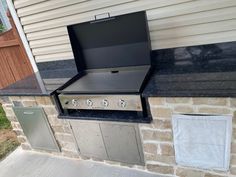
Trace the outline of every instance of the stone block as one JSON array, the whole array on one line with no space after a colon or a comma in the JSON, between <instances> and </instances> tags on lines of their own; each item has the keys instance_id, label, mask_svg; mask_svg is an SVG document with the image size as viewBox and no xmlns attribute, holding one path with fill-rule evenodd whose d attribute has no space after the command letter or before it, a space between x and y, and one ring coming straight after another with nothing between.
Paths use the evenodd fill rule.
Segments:
<instances>
[{"instance_id":1,"label":"stone block","mask_svg":"<svg viewBox=\"0 0 236 177\"><path fill-rule=\"evenodd\" d=\"M193 98L193 104L196 105L211 105L226 106L227 104L227 98Z\"/></svg>"},{"instance_id":2,"label":"stone block","mask_svg":"<svg viewBox=\"0 0 236 177\"><path fill-rule=\"evenodd\" d=\"M0 96L0 103L3 104L11 104L11 102L8 96Z\"/></svg>"},{"instance_id":3,"label":"stone block","mask_svg":"<svg viewBox=\"0 0 236 177\"><path fill-rule=\"evenodd\" d=\"M148 130L142 130L141 133L144 141L145 140L154 140L155 136L154 138L155 132L156 131Z\"/></svg>"},{"instance_id":4,"label":"stone block","mask_svg":"<svg viewBox=\"0 0 236 177\"><path fill-rule=\"evenodd\" d=\"M232 142L231 147L231 153L232 153L236 154L236 143L234 142Z\"/></svg>"},{"instance_id":5,"label":"stone block","mask_svg":"<svg viewBox=\"0 0 236 177\"><path fill-rule=\"evenodd\" d=\"M60 142L70 142L74 143L74 139L72 135L68 134L60 134L62 133L58 134L60 133L55 133L56 139Z\"/></svg>"},{"instance_id":6,"label":"stone block","mask_svg":"<svg viewBox=\"0 0 236 177\"><path fill-rule=\"evenodd\" d=\"M174 173L174 169L173 166L162 165L156 164L147 164L147 168L149 171L161 174L170 174L170 175Z\"/></svg>"},{"instance_id":7,"label":"stone block","mask_svg":"<svg viewBox=\"0 0 236 177\"><path fill-rule=\"evenodd\" d=\"M181 106L183 105L174 107L174 112L177 113L184 113L182 114L194 113L194 111L193 107L187 106Z\"/></svg>"},{"instance_id":8,"label":"stone block","mask_svg":"<svg viewBox=\"0 0 236 177\"><path fill-rule=\"evenodd\" d=\"M236 140L236 128L233 128L233 139Z\"/></svg>"},{"instance_id":9,"label":"stone block","mask_svg":"<svg viewBox=\"0 0 236 177\"><path fill-rule=\"evenodd\" d=\"M157 154L157 145L156 144L146 143L143 145L144 152L152 154Z\"/></svg>"},{"instance_id":10,"label":"stone block","mask_svg":"<svg viewBox=\"0 0 236 177\"><path fill-rule=\"evenodd\" d=\"M22 143L21 146L23 150L32 150L31 146L27 143Z\"/></svg>"},{"instance_id":11,"label":"stone block","mask_svg":"<svg viewBox=\"0 0 236 177\"><path fill-rule=\"evenodd\" d=\"M150 105L152 106L159 105L164 105L165 103L165 98L161 97L150 97L148 100Z\"/></svg>"},{"instance_id":12,"label":"stone block","mask_svg":"<svg viewBox=\"0 0 236 177\"><path fill-rule=\"evenodd\" d=\"M55 106L46 106L48 107L43 107L44 110L47 115L58 115L58 111L56 110Z\"/></svg>"},{"instance_id":13,"label":"stone block","mask_svg":"<svg viewBox=\"0 0 236 177\"><path fill-rule=\"evenodd\" d=\"M203 176L206 177L227 177L225 176L217 175L215 174L207 173Z\"/></svg>"},{"instance_id":14,"label":"stone block","mask_svg":"<svg viewBox=\"0 0 236 177\"><path fill-rule=\"evenodd\" d=\"M181 168L177 168L176 171L176 175L179 177L204 177L204 172L199 171L190 169Z\"/></svg>"},{"instance_id":15,"label":"stone block","mask_svg":"<svg viewBox=\"0 0 236 177\"><path fill-rule=\"evenodd\" d=\"M26 107L36 107L37 106L37 102L34 100L24 100L26 101L22 101L23 106Z\"/></svg>"},{"instance_id":16,"label":"stone block","mask_svg":"<svg viewBox=\"0 0 236 177\"><path fill-rule=\"evenodd\" d=\"M52 128L54 131L55 132L60 133L64 133L65 132L63 126L52 126Z\"/></svg>"},{"instance_id":17,"label":"stone block","mask_svg":"<svg viewBox=\"0 0 236 177\"><path fill-rule=\"evenodd\" d=\"M14 101L21 101L21 97L19 96L12 96L8 98L13 102Z\"/></svg>"},{"instance_id":18,"label":"stone block","mask_svg":"<svg viewBox=\"0 0 236 177\"><path fill-rule=\"evenodd\" d=\"M152 161L158 162L162 164L171 165L176 165L175 158L174 156L168 156L156 154L144 153L144 156L147 164L148 163L151 161L154 162Z\"/></svg>"},{"instance_id":19,"label":"stone block","mask_svg":"<svg viewBox=\"0 0 236 177\"><path fill-rule=\"evenodd\" d=\"M156 117L163 118L171 118L172 114L172 110L169 108L163 108L157 107L159 108L151 108L151 113L154 118Z\"/></svg>"},{"instance_id":20,"label":"stone block","mask_svg":"<svg viewBox=\"0 0 236 177\"><path fill-rule=\"evenodd\" d=\"M17 138L20 143L24 143L28 141L27 140L25 136L18 136Z\"/></svg>"},{"instance_id":21,"label":"stone block","mask_svg":"<svg viewBox=\"0 0 236 177\"><path fill-rule=\"evenodd\" d=\"M7 108L9 107L5 108L4 106L4 110L7 117L14 117L15 115L15 114L12 108Z\"/></svg>"},{"instance_id":22,"label":"stone block","mask_svg":"<svg viewBox=\"0 0 236 177\"><path fill-rule=\"evenodd\" d=\"M139 125L140 129L144 129L153 128L153 122L149 124L145 123L142 124L141 122ZM153 121L154 121L154 120L153 119Z\"/></svg>"},{"instance_id":23,"label":"stone block","mask_svg":"<svg viewBox=\"0 0 236 177\"><path fill-rule=\"evenodd\" d=\"M154 136L154 140L159 141L165 141L170 142L168 141L172 142L173 140L172 132L165 132L159 131L155 131Z\"/></svg>"},{"instance_id":24,"label":"stone block","mask_svg":"<svg viewBox=\"0 0 236 177\"><path fill-rule=\"evenodd\" d=\"M68 151L76 152L77 150L77 148L74 142L73 143L71 142L64 142L60 143L62 149Z\"/></svg>"},{"instance_id":25,"label":"stone block","mask_svg":"<svg viewBox=\"0 0 236 177\"><path fill-rule=\"evenodd\" d=\"M11 122L11 125L13 129L22 129L22 128L19 122Z\"/></svg>"},{"instance_id":26,"label":"stone block","mask_svg":"<svg viewBox=\"0 0 236 177\"><path fill-rule=\"evenodd\" d=\"M13 129L13 130L16 134L18 136L25 136L22 129Z\"/></svg>"},{"instance_id":27,"label":"stone block","mask_svg":"<svg viewBox=\"0 0 236 177\"><path fill-rule=\"evenodd\" d=\"M33 96L22 96L20 97L22 101L35 101L35 97Z\"/></svg>"},{"instance_id":28,"label":"stone block","mask_svg":"<svg viewBox=\"0 0 236 177\"><path fill-rule=\"evenodd\" d=\"M175 157L173 156L157 155L156 155L154 160L158 162L159 162L171 165L175 165L176 163L175 161Z\"/></svg>"},{"instance_id":29,"label":"stone block","mask_svg":"<svg viewBox=\"0 0 236 177\"><path fill-rule=\"evenodd\" d=\"M146 140L162 141L166 141L168 142L173 140L172 132L168 131L160 131L146 130L142 130L141 132L143 136L143 139Z\"/></svg>"},{"instance_id":30,"label":"stone block","mask_svg":"<svg viewBox=\"0 0 236 177\"><path fill-rule=\"evenodd\" d=\"M236 110L233 115L233 126L236 126Z\"/></svg>"},{"instance_id":31,"label":"stone block","mask_svg":"<svg viewBox=\"0 0 236 177\"><path fill-rule=\"evenodd\" d=\"M229 164L236 166L236 154L232 155L231 156L231 163Z\"/></svg>"},{"instance_id":32,"label":"stone block","mask_svg":"<svg viewBox=\"0 0 236 177\"><path fill-rule=\"evenodd\" d=\"M67 125L63 126L65 134L66 133L71 134L72 130L71 130L70 126L65 126Z\"/></svg>"},{"instance_id":33,"label":"stone block","mask_svg":"<svg viewBox=\"0 0 236 177\"><path fill-rule=\"evenodd\" d=\"M45 106L53 105L51 98L46 96L39 96L35 97L35 99L38 105Z\"/></svg>"},{"instance_id":34,"label":"stone block","mask_svg":"<svg viewBox=\"0 0 236 177\"><path fill-rule=\"evenodd\" d=\"M55 126L60 126L64 125L64 121L62 119L58 119L57 115L51 115L53 116L48 115L47 117L50 124L50 125Z\"/></svg>"},{"instance_id":35,"label":"stone block","mask_svg":"<svg viewBox=\"0 0 236 177\"><path fill-rule=\"evenodd\" d=\"M154 119L153 122L153 128L160 129L171 129L172 127L172 125L171 120L167 119L166 120Z\"/></svg>"},{"instance_id":36,"label":"stone block","mask_svg":"<svg viewBox=\"0 0 236 177\"><path fill-rule=\"evenodd\" d=\"M236 108L236 98L230 98L230 106Z\"/></svg>"},{"instance_id":37,"label":"stone block","mask_svg":"<svg viewBox=\"0 0 236 177\"><path fill-rule=\"evenodd\" d=\"M17 116L7 116L7 118L10 122L14 122L14 123L18 122L17 118L15 117Z\"/></svg>"},{"instance_id":38,"label":"stone block","mask_svg":"<svg viewBox=\"0 0 236 177\"><path fill-rule=\"evenodd\" d=\"M67 157L74 158L78 158L76 159L80 158L79 154L80 153L71 151L63 150L62 148L62 155Z\"/></svg>"},{"instance_id":39,"label":"stone block","mask_svg":"<svg viewBox=\"0 0 236 177\"><path fill-rule=\"evenodd\" d=\"M230 172L232 175L236 175L236 167L230 167Z\"/></svg>"},{"instance_id":40,"label":"stone block","mask_svg":"<svg viewBox=\"0 0 236 177\"><path fill-rule=\"evenodd\" d=\"M173 145L169 144L160 144L159 147L160 145L161 155L171 156L174 156L174 149Z\"/></svg>"},{"instance_id":41,"label":"stone block","mask_svg":"<svg viewBox=\"0 0 236 177\"><path fill-rule=\"evenodd\" d=\"M172 104L180 103L187 104L191 103L191 97L168 97L167 99L166 97L166 102L169 103L174 103Z\"/></svg>"},{"instance_id":42,"label":"stone block","mask_svg":"<svg viewBox=\"0 0 236 177\"><path fill-rule=\"evenodd\" d=\"M157 160L156 156L157 158L157 154L145 153L144 151L144 157L146 161L156 161Z\"/></svg>"},{"instance_id":43,"label":"stone block","mask_svg":"<svg viewBox=\"0 0 236 177\"><path fill-rule=\"evenodd\" d=\"M209 114L218 114L220 115L229 114L231 113L230 109L226 108L214 107L200 107L198 110L199 113L204 114L204 113Z\"/></svg>"}]
</instances>

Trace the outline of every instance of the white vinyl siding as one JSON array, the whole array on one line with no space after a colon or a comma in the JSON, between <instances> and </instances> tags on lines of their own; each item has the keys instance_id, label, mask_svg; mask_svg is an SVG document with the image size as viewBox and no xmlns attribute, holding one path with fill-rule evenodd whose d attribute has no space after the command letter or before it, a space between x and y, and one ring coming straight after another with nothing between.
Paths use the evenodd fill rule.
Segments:
<instances>
[{"instance_id":1,"label":"white vinyl siding","mask_svg":"<svg viewBox=\"0 0 236 177\"><path fill-rule=\"evenodd\" d=\"M24 29L37 62L68 59L74 58L72 52L66 27L68 25L94 20L95 15L108 12L113 16L144 10L147 11L152 46L152 50L193 45L207 44L223 42L236 41L236 0L213 0L209 1L205 0L115 0L33 0L15 0L14 3Z\"/></svg>"}]
</instances>

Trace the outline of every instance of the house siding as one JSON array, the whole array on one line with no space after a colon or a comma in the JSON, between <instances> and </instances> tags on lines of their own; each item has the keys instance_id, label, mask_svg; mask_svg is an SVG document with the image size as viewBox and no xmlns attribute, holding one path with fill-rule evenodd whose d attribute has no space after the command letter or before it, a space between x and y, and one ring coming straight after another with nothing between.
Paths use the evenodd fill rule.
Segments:
<instances>
[{"instance_id":1,"label":"house siding","mask_svg":"<svg viewBox=\"0 0 236 177\"><path fill-rule=\"evenodd\" d=\"M139 11L146 10L149 24L152 48L153 50L160 49L187 46L225 42L236 41L236 0L216 0L212 1L200 0L139 0L120 0L116 1L108 0L60 0L36 0L32 1L28 0L15 0L14 4L22 24L31 48L37 62L72 59L73 55L66 27L68 25L94 20L95 15L108 12L113 16Z\"/></svg>"}]
</instances>

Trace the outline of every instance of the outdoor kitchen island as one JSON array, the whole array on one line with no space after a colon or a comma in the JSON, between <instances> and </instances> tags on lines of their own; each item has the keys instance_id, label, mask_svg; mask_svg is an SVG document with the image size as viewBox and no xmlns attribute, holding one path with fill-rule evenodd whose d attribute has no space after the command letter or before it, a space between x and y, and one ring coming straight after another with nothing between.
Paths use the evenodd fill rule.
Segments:
<instances>
[{"instance_id":1,"label":"outdoor kitchen island","mask_svg":"<svg viewBox=\"0 0 236 177\"><path fill-rule=\"evenodd\" d=\"M223 50L222 55L214 56L220 61L221 69L215 62L204 69L198 66L191 72L187 69L194 66L191 64L176 66L171 69L166 69L166 63L162 64L158 58L152 58L152 60L159 62L159 68L155 67L142 94L148 100L153 120L149 123L120 123L116 121L76 120L58 118L58 112L54 100L54 91L41 90L39 83L35 76L26 79L16 83L0 91L2 105L17 135L23 149L28 150L40 150L32 146L17 118L12 108L14 107L33 108L42 108L49 126L52 131L49 135L55 137L55 141L59 148L55 145L54 150L41 147L42 150L51 153L76 158L81 158L85 160L91 159L114 165L123 165L150 171L160 174L182 176L187 175L204 176L226 176L235 175L235 164L236 142L235 131L236 124L235 117L236 105L235 90L236 76L234 70L234 60L230 64L223 61L229 61L230 56L226 58ZM230 156L231 157L229 171L218 171L182 166L176 164L176 157L174 148L173 131L171 117L176 114L188 114L197 115L201 114L208 115L215 115L234 116L232 128L233 127ZM96 130L91 138L101 135L98 128L107 125L113 130L114 135L119 136L119 131L123 133L122 136L127 136L119 125L134 127L129 129L128 134L132 133L132 131L139 132L141 140L139 145L134 147L139 154L143 154L143 163L140 155L138 159L132 159L137 165L119 162L122 160L111 161L103 156L99 158L94 158L80 154L78 149L79 147L75 135L73 128L73 122L74 126L78 125L76 130L82 130L83 136L89 131ZM232 48L236 43L224 43L222 44L216 44L221 48ZM181 52L187 48L175 48L175 54ZM179 60L178 56L183 56L178 54L173 59L177 64ZM120 148L124 150L127 148L126 141ZM91 146L98 146L99 144L91 144ZM34 89L28 87L35 85ZM159 51L159 56L164 51ZM226 71L221 68L228 68ZM94 143L99 142L93 139ZM33 146L38 143L33 142ZM189 83L194 86L191 88ZM38 130L39 134L43 133ZM136 134L136 138L140 137ZM154 62L154 65L158 64Z\"/></svg>"},{"instance_id":2,"label":"outdoor kitchen island","mask_svg":"<svg viewBox=\"0 0 236 177\"><path fill-rule=\"evenodd\" d=\"M65 60L59 58L54 61L38 62L37 66L39 71L0 90L0 101L24 150L31 150L45 152L85 160L93 160L112 165L120 165L143 170L166 176L191 177L203 177L236 176L236 63L235 42L230 42L182 47L155 50L151 50L151 44L149 26L145 10L129 14L111 17L109 13L107 17L100 19L95 16L95 20L66 26L74 58ZM39 51L44 54L45 50Z\"/></svg>"}]
</instances>

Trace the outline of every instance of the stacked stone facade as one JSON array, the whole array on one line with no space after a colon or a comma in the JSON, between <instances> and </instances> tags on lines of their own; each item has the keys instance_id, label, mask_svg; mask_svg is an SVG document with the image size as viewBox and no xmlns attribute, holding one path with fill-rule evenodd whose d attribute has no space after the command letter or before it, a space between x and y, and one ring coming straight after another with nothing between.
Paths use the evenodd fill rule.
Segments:
<instances>
[{"instance_id":1,"label":"stacked stone facade","mask_svg":"<svg viewBox=\"0 0 236 177\"><path fill-rule=\"evenodd\" d=\"M70 157L79 157L78 152L70 126L67 120L58 119L58 113L52 99L49 97L43 97L39 96L35 97L31 96L24 96L20 97L0 97L0 102L2 106L5 111L7 117L11 122L13 129L16 133L19 141L21 143L21 147L26 150L32 150L32 149L16 117L12 108L15 105L25 107L42 107L48 119L48 121L54 134L56 140L61 150L60 154L59 152L54 154L69 156Z\"/></svg>"},{"instance_id":2,"label":"stacked stone facade","mask_svg":"<svg viewBox=\"0 0 236 177\"><path fill-rule=\"evenodd\" d=\"M153 118L153 123L149 124L141 124L140 129L142 137L144 150L144 154L146 161L146 166L147 170L163 175L169 176L190 177L201 177L236 176L236 132L236 98L205 98L177 97L175 98L153 97L148 99L151 107L151 111ZM228 115L233 115L233 132L231 150L231 155L230 170L226 172L215 171L211 171L186 167L180 166L176 164L174 151L171 118L173 114L205 114Z\"/></svg>"},{"instance_id":3,"label":"stacked stone facade","mask_svg":"<svg viewBox=\"0 0 236 177\"><path fill-rule=\"evenodd\" d=\"M203 98L181 97L177 98L155 97L151 97L149 101L153 118L153 122L150 124L140 124L140 131L143 144L144 155L146 163L144 167L129 165L128 166L132 168L136 168L159 174L162 176L189 177L217 177L236 176L236 98ZM171 118L173 114L187 114L185 113L198 114L206 114L229 115L234 116L233 121L233 129L231 151L231 155L230 170L226 172L205 170L180 166L175 162L175 154L174 150ZM12 109L13 105L16 105L26 107L42 107L47 115L48 121L53 131L55 137L62 152L54 154L76 158L80 158L72 131L67 120L58 119L58 113L52 99L49 97L31 96L29 97L0 97L0 101L5 111L8 118L11 122L13 128L17 135L23 149L30 150L32 149ZM103 162L113 165L128 165L122 163L106 161Z\"/></svg>"}]
</instances>

